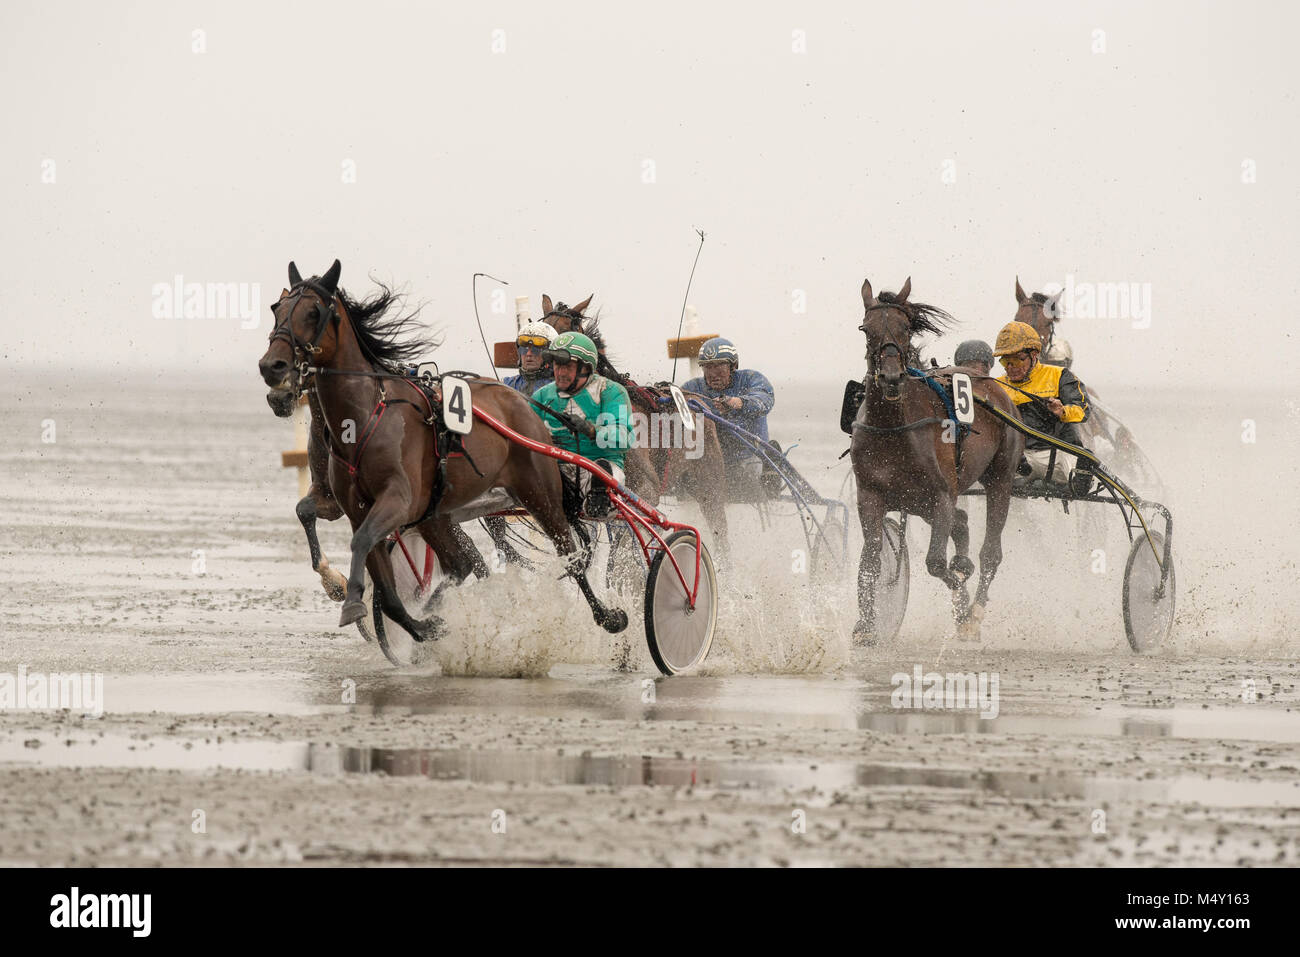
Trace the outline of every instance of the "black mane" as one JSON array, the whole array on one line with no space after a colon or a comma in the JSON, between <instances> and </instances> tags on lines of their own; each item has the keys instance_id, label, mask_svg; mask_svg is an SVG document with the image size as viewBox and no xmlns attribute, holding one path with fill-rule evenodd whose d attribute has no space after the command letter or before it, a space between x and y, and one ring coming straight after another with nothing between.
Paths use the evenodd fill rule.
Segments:
<instances>
[{"instance_id":1,"label":"black mane","mask_svg":"<svg viewBox=\"0 0 1300 957\"><path fill-rule=\"evenodd\" d=\"M382 283L377 283L381 291L362 301L355 300L342 288L337 290L364 354L383 371L401 374L408 364L436 348L440 343L422 336L425 326L417 321L419 308L405 315L399 313L386 319L384 314L395 304L400 304L404 299Z\"/></svg>"},{"instance_id":2,"label":"black mane","mask_svg":"<svg viewBox=\"0 0 1300 957\"><path fill-rule=\"evenodd\" d=\"M955 319L946 311L937 307L918 302L900 301L894 293L882 292L876 297L879 302L895 307L907 316L912 334L927 333L941 335L949 330Z\"/></svg>"}]
</instances>

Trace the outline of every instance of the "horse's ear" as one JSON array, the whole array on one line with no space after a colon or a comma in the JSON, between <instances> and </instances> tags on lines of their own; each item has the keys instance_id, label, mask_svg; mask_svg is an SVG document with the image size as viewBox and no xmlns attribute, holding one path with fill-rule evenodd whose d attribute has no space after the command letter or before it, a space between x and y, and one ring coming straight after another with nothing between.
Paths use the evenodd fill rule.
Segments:
<instances>
[{"instance_id":1,"label":"horse's ear","mask_svg":"<svg viewBox=\"0 0 1300 957\"><path fill-rule=\"evenodd\" d=\"M295 264L292 260L288 266L288 275L291 286L295 286L302 282L302 278Z\"/></svg>"},{"instance_id":2,"label":"horse's ear","mask_svg":"<svg viewBox=\"0 0 1300 957\"><path fill-rule=\"evenodd\" d=\"M591 302L594 297L594 292L584 300L571 308L580 315L584 314L587 307Z\"/></svg>"},{"instance_id":3,"label":"horse's ear","mask_svg":"<svg viewBox=\"0 0 1300 957\"><path fill-rule=\"evenodd\" d=\"M542 300L543 318L553 312L553 305L552 301L548 295L544 293L542 296Z\"/></svg>"},{"instance_id":4,"label":"horse's ear","mask_svg":"<svg viewBox=\"0 0 1300 957\"><path fill-rule=\"evenodd\" d=\"M290 295L290 290L286 289L282 289L281 295L280 295L279 299L282 300Z\"/></svg>"},{"instance_id":5,"label":"horse's ear","mask_svg":"<svg viewBox=\"0 0 1300 957\"><path fill-rule=\"evenodd\" d=\"M341 272L341 266L340 261L336 259L321 280L321 284L328 292L333 293L336 291L338 282Z\"/></svg>"},{"instance_id":6,"label":"horse's ear","mask_svg":"<svg viewBox=\"0 0 1300 957\"><path fill-rule=\"evenodd\" d=\"M911 280L909 275L898 295L899 302L906 302L911 290Z\"/></svg>"},{"instance_id":7,"label":"horse's ear","mask_svg":"<svg viewBox=\"0 0 1300 957\"><path fill-rule=\"evenodd\" d=\"M872 287L868 279L864 279L861 291L864 307L869 307L874 299L874 295Z\"/></svg>"},{"instance_id":8,"label":"horse's ear","mask_svg":"<svg viewBox=\"0 0 1300 957\"><path fill-rule=\"evenodd\" d=\"M1016 287L1015 291L1017 300L1019 304L1023 304L1027 301L1028 297L1023 290L1017 276L1016 281Z\"/></svg>"}]
</instances>

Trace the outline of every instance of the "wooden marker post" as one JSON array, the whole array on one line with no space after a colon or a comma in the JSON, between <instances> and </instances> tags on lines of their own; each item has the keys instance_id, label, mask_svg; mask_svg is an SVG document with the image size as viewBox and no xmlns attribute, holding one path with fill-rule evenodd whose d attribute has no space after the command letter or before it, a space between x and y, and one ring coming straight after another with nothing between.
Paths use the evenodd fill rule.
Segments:
<instances>
[{"instance_id":1,"label":"wooden marker post","mask_svg":"<svg viewBox=\"0 0 1300 957\"><path fill-rule=\"evenodd\" d=\"M686 317L683 326L683 337L667 340L668 354L669 359L687 358L689 362L687 379L697 378L701 373L698 361L698 355L704 342L716 337L717 333L702 334L698 333L699 325L698 315L694 306L687 306Z\"/></svg>"}]
</instances>

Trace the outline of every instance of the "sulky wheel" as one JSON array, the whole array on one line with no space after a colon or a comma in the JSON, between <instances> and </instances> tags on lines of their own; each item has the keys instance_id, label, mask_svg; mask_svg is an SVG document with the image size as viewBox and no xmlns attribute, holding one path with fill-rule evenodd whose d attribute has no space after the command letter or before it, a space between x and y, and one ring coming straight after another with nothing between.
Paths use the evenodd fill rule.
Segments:
<instances>
[{"instance_id":1,"label":"sulky wheel","mask_svg":"<svg viewBox=\"0 0 1300 957\"><path fill-rule=\"evenodd\" d=\"M875 611L876 634L879 641L890 641L896 636L900 628L906 611L910 585L910 571L905 532L903 524L887 516L883 524L880 573L876 588Z\"/></svg>"},{"instance_id":2,"label":"sulky wheel","mask_svg":"<svg viewBox=\"0 0 1300 957\"><path fill-rule=\"evenodd\" d=\"M1144 534L1134 539L1126 564L1123 588L1123 608L1126 634L1131 648L1136 652L1152 651L1165 641L1172 629L1174 617L1176 585L1171 553L1168 576L1161 587L1161 566ZM1157 551L1163 556L1164 538L1159 532L1151 532L1150 537Z\"/></svg>"},{"instance_id":3,"label":"sulky wheel","mask_svg":"<svg viewBox=\"0 0 1300 957\"><path fill-rule=\"evenodd\" d=\"M717 587L715 570L707 548L699 543L700 577L695 608L689 606L689 596L683 587L683 577L687 586L694 584L696 542L695 533L679 529L666 539L667 550L660 550L650 562L645 591L645 630L650 653L657 667L666 675L679 674L699 664L708 654L715 633L717 614ZM681 578L668 557L670 552L681 572Z\"/></svg>"}]
</instances>

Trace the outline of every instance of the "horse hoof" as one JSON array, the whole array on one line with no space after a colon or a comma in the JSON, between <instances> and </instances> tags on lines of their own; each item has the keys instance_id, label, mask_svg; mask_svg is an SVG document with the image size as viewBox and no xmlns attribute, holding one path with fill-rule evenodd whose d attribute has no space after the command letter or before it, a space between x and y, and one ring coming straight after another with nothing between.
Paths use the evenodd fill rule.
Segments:
<instances>
[{"instance_id":1,"label":"horse hoof","mask_svg":"<svg viewBox=\"0 0 1300 957\"><path fill-rule=\"evenodd\" d=\"M954 556L950 563L950 570L952 574L956 576L963 582L967 580L974 574L976 567L973 561L968 556Z\"/></svg>"},{"instance_id":2,"label":"horse hoof","mask_svg":"<svg viewBox=\"0 0 1300 957\"><path fill-rule=\"evenodd\" d=\"M341 602L346 598L347 579L339 572L331 568L323 557L318 571L321 578L322 585L327 595L332 601Z\"/></svg>"},{"instance_id":3,"label":"horse hoof","mask_svg":"<svg viewBox=\"0 0 1300 957\"><path fill-rule=\"evenodd\" d=\"M878 642L878 638L872 626L868 625L863 621L859 620L853 631L852 639L854 643L867 647L874 647Z\"/></svg>"},{"instance_id":4,"label":"horse hoof","mask_svg":"<svg viewBox=\"0 0 1300 957\"><path fill-rule=\"evenodd\" d=\"M419 623L418 628L410 634L416 642L438 641L445 630L445 621L436 616Z\"/></svg>"},{"instance_id":5,"label":"horse hoof","mask_svg":"<svg viewBox=\"0 0 1300 957\"><path fill-rule=\"evenodd\" d=\"M981 640L981 626L985 611L984 606L976 604L970 607L965 618L958 622L957 629L957 636L959 640L977 642Z\"/></svg>"},{"instance_id":6,"label":"horse hoof","mask_svg":"<svg viewBox=\"0 0 1300 957\"><path fill-rule=\"evenodd\" d=\"M365 617L366 611L365 607L362 601L358 600L353 600L347 602L343 605L339 627L345 627L354 623Z\"/></svg>"},{"instance_id":7,"label":"horse hoof","mask_svg":"<svg viewBox=\"0 0 1300 957\"><path fill-rule=\"evenodd\" d=\"M616 634L625 630L628 626L629 621L627 613L621 609L615 609L609 613L601 624L604 629L609 633Z\"/></svg>"}]
</instances>

